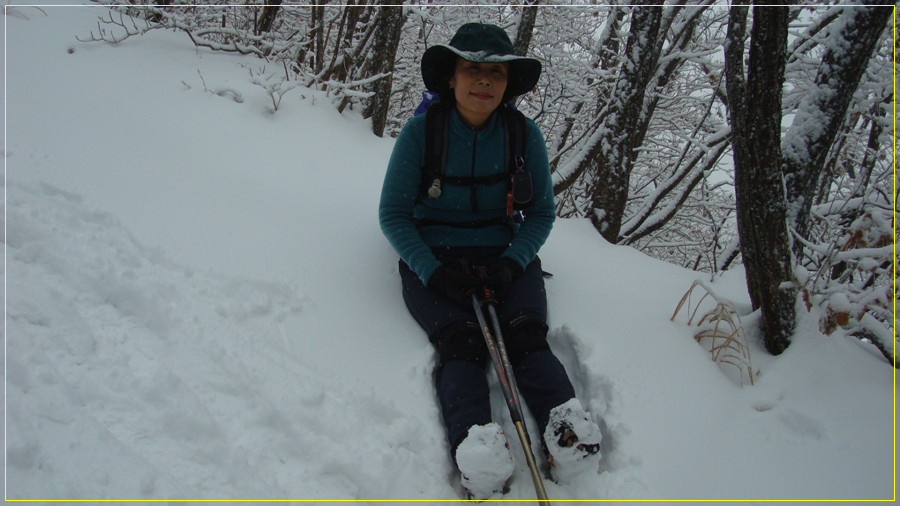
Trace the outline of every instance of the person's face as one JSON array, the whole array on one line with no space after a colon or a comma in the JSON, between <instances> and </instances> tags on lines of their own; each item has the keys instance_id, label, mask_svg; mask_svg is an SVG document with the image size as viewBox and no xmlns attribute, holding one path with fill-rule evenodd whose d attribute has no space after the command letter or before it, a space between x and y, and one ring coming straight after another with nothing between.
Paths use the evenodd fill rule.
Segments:
<instances>
[{"instance_id":1,"label":"person's face","mask_svg":"<svg viewBox=\"0 0 900 506\"><path fill-rule=\"evenodd\" d=\"M449 83L454 92L458 111L463 120L469 127L477 129L484 125L490 115L500 104L507 86L508 74L508 63L480 63L458 58L454 75L450 78Z\"/></svg>"}]
</instances>

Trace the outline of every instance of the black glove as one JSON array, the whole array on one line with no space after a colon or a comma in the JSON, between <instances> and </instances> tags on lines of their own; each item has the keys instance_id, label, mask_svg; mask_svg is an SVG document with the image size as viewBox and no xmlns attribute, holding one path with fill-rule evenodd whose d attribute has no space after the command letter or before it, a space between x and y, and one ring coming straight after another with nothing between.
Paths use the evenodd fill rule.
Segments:
<instances>
[{"instance_id":1,"label":"black glove","mask_svg":"<svg viewBox=\"0 0 900 506\"><path fill-rule=\"evenodd\" d=\"M523 270L515 261L507 257L501 257L499 261L487 267L487 274L482 283L493 291L494 297L497 301L502 301L506 297L513 282L522 274Z\"/></svg>"},{"instance_id":2,"label":"black glove","mask_svg":"<svg viewBox=\"0 0 900 506\"><path fill-rule=\"evenodd\" d=\"M476 289L484 285L483 281L471 274L458 270L449 269L445 266L440 266L434 272L429 280L428 286L463 306L471 306L470 298L467 294Z\"/></svg>"}]
</instances>

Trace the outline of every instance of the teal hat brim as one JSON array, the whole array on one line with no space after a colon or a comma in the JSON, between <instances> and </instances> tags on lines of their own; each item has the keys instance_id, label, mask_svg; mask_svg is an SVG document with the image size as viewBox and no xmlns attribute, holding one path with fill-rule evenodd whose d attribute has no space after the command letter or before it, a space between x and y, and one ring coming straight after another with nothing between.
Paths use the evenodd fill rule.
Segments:
<instances>
[{"instance_id":1,"label":"teal hat brim","mask_svg":"<svg viewBox=\"0 0 900 506\"><path fill-rule=\"evenodd\" d=\"M427 49L423 55L421 65L422 76L426 87L429 91L440 93L446 92L448 88L447 82L455 70L457 57L476 62L485 63L503 62L509 65L507 88L506 95L511 96L519 96L532 90L536 85L540 77L542 66L539 60L515 55L508 55L490 54L484 51L475 52L459 50L451 46L436 45Z\"/></svg>"}]
</instances>

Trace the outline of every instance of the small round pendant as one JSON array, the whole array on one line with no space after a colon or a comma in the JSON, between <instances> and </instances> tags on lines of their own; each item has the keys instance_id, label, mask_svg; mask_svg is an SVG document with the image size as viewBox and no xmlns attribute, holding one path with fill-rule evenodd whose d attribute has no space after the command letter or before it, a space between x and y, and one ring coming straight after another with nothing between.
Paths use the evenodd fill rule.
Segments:
<instances>
[{"instance_id":1,"label":"small round pendant","mask_svg":"<svg viewBox=\"0 0 900 506\"><path fill-rule=\"evenodd\" d=\"M435 179L432 185L428 190L429 197L437 199L442 194L441 185L440 179Z\"/></svg>"}]
</instances>

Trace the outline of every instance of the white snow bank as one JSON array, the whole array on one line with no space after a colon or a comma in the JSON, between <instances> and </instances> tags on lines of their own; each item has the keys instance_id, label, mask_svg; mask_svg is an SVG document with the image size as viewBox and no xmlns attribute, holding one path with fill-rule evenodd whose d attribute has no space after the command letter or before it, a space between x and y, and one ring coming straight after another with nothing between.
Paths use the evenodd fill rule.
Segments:
<instances>
[{"instance_id":1,"label":"white snow bank","mask_svg":"<svg viewBox=\"0 0 900 506\"><path fill-rule=\"evenodd\" d=\"M431 385L433 351L402 303L395 255L379 232L375 207L392 140L375 138L355 112L338 115L323 93L299 88L287 93L273 116L265 90L250 83L247 68L264 62L194 49L184 35L159 31L115 46L78 43L74 37L94 28L102 8L45 7L7 16L6 277L6 429L7 499L416 499L457 500L461 496ZM739 388L718 369L681 319L668 320L696 274L605 243L586 220L560 220L541 253L549 278L550 343L569 371L582 402L603 430L601 473L584 473L566 484L545 483L550 499L892 499L893 491L894 370L865 344L838 334L819 335L814 318L802 321L792 346L777 359L761 350L740 270L714 281L715 292L736 302L747 330L758 378L755 387ZM535 493L517 441L509 440L516 467L507 500L532 501ZM494 420L514 435L494 382ZM210 89L236 91L244 102L206 92L199 75Z\"/></svg>"}]
</instances>

